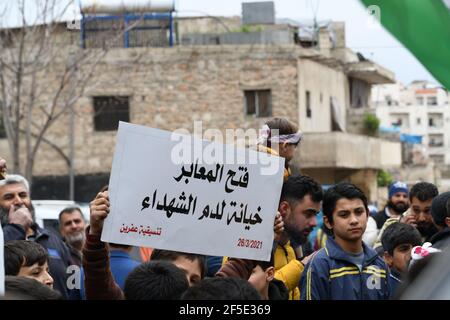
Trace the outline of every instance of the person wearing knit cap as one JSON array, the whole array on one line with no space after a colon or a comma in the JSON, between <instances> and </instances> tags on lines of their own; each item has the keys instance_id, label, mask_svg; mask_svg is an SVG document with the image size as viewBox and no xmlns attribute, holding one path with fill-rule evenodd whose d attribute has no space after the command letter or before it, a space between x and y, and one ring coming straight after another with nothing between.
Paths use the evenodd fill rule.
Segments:
<instances>
[{"instance_id":1,"label":"person wearing knit cap","mask_svg":"<svg viewBox=\"0 0 450 320\"><path fill-rule=\"evenodd\" d=\"M393 217L399 217L409 208L408 189L406 183L400 181L396 181L390 185L389 190L388 196L388 200L387 204L384 209L380 211L372 217L376 220L378 231L382 228L387 219Z\"/></svg>"},{"instance_id":2,"label":"person wearing knit cap","mask_svg":"<svg viewBox=\"0 0 450 320\"><path fill-rule=\"evenodd\" d=\"M441 194L434 199L432 203L431 211L431 215L434 223L439 231L438 233L433 236L430 240L434 248L440 249L444 250L450 248L450 192L446 192Z\"/></svg>"}]
</instances>

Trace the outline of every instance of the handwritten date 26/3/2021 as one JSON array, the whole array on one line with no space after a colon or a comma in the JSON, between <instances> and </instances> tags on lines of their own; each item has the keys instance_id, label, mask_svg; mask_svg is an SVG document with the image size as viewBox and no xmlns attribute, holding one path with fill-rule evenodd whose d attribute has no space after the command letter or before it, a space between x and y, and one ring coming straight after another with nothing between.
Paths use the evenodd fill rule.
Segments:
<instances>
[{"instance_id":1,"label":"handwritten date 26/3/2021","mask_svg":"<svg viewBox=\"0 0 450 320\"><path fill-rule=\"evenodd\" d=\"M239 238L237 244L238 247L244 247L254 249L261 249L262 247L262 241Z\"/></svg>"}]
</instances>

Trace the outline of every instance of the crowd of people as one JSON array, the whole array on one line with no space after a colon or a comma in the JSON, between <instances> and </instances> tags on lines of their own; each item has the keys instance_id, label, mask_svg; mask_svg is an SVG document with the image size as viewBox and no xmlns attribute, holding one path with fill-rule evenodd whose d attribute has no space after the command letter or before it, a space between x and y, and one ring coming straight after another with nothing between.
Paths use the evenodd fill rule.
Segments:
<instances>
[{"instance_id":1,"label":"crowd of people","mask_svg":"<svg viewBox=\"0 0 450 320\"><path fill-rule=\"evenodd\" d=\"M0 217L4 238L5 284L5 299L41 299L176 300L180 299L193 300L322 300L327 299L340 300L397 299L432 260L450 248L450 192L440 193L434 184L420 181L411 187L398 180L389 186L387 205L379 212L370 211L367 196L356 185L346 182L337 183L324 192L322 186L312 178L301 174L292 174L289 165L302 138L297 126L286 119L274 118L265 123L264 133L257 147L258 151L270 153L285 158L284 180L274 224L274 239L270 262L228 257L207 256L191 253L136 247L115 243L101 242L103 223L109 212L110 205L107 186L90 202L89 224L78 207L68 207L59 214L59 232L41 227L35 222L34 209L27 180L18 174L6 174L6 162L0 158ZM71 276L69 268L80 271Z\"/></svg>"}]
</instances>

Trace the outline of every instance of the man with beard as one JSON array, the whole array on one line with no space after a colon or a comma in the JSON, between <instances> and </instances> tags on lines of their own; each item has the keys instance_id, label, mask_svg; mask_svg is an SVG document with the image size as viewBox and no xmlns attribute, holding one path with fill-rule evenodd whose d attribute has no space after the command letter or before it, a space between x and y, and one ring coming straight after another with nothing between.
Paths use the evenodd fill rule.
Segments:
<instances>
[{"instance_id":1,"label":"man with beard","mask_svg":"<svg viewBox=\"0 0 450 320\"><path fill-rule=\"evenodd\" d=\"M83 215L80 208L76 207L67 207L62 210L59 215L59 224L60 232L63 238L69 249L72 259L72 263L78 266L81 266L82 260L82 256L81 254L85 239L85 231L86 223Z\"/></svg>"},{"instance_id":2,"label":"man with beard","mask_svg":"<svg viewBox=\"0 0 450 320\"><path fill-rule=\"evenodd\" d=\"M385 229L395 222L402 222L411 225L418 230L422 237L422 243L430 240L431 237L438 231L433 223L431 212L432 201L438 194L438 188L433 184L425 182L419 182L412 187L409 195L409 199L411 203L411 207L401 216L390 217L390 218L386 220L383 226L379 232L377 240L373 247L379 254L381 256L383 256L384 252L383 246L381 240Z\"/></svg>"},{"instance_id":3,"label":"man with beard","mask_svg":"<svg viewBox=\"0 0 450 320\"><path fill-rule=\"evenodd\" d=\"M275 244L274 260L275 278L282 281L289 290L289 300L299 300L300 294L298 287L299 280L304 268L304 264L300 260L303 256L297 256L294 249L291 244L291 241L297 244L302 244L306 242L309 234L317 224L316 216L320 210L323 193L321 186L311 178L307 176L293 175L286 180L283 185L280 199L279 210L284 223L284 230L279 239ZM306 264L306 260L302 261Z\"/></svg>"},{"instance_id":4,"label":"man with beard","mask_svg":"<svg viewBox=\"0 0 450 320\"><path fill-rule=\"evenodd\" d=\"M390 185L388 196L388 201L386 207L373 216L375 220L377 225L377 229L380 230L388 218L398 218L409 208L408 193L408 189L407 184L403 182L398 181Z\"/></svg>"},{"instance_id":5,"label":"man with beard","mask_svg":"<svg viewBox=\"0 0 450 320\"><path fill-rule=\"evenodd\" d=\"M49 230L39 227L35 222L34 211L29 194L29 185L27 180L23 177L19 175L7 175L5 180L0 180L0 219L3 230L5 242L12 240L28 240L37 242L47 249L49 256L49 264L50 274L54 280L54 289L58 290L66 300L68 296L68 290L66 285L67 273L67 268L70 264L70 254L67 247L62 241L59 235Z\"/></svg>"},{"instance_id":6,"label":"man with beard","mask_svg":"<svg viewBox=\"0 0 450 320\"><path fill-rule=\"evenodd\" d=\"M433 223L431 211L433 199L438 196L439 193L437 188L434 184L426 182L419 182L412 187L410 193L410 200L411 206L410 210L401 217L400 221L411 225L417 228L421 235L423 242L429 241L432 236L438 232L436 227Z\"/></svg>"}]
</instances>

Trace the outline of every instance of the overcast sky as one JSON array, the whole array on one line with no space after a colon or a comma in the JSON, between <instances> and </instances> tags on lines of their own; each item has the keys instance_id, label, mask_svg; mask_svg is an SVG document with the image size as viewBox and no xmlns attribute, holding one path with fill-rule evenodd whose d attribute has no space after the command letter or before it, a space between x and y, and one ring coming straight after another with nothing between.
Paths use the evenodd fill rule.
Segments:
<instances>
[{"instance_id":1,"label":"overcast sky","mask_svg":"<svg viewBox=\"0 0 450 320\"><path fill-rule=\"evenodd\" d=\"M346 21L346 36L347 46L361 53L368 58L395 72L397 79L406 84L418 79L428 80L434 83L439 84L433 77L409 51L382 27L374 27L370 20L365 8L358 0L275 0L276 18L311 19L316 15L318 20ZM197 10L213 15L221 15L228 16L241 14L241 0L228 0L224 1L214 0L177 0L176 4L180 15L192 15Z\"/></svg>"},{"instance_id":2,"label":"overcast sky","mask_svg":"<svg viewBox=\"0 0 450 320\"><path fill-rule=\"evenodd\" d=\"M346 36L347 46L355 51L359 51L366 57L395 72L397 80L407 84L414 80L427 80L439 84L432 76L409 51L402 46L397 40L381 27L372 24L365 9L359 0L275 0L276 18L307 19L313 19L315 15L318 20L346 21ZM209 15L226 16L241 15L241 6L242 0L175 0L177 10L179 16L194 15ZM78 13L75 5L67 11L67 19ZM10 19L6 24L14 24L14 18L18 16L10 9ZM0 4L10 4L14 1L6 0L0 0ZM62 3L68 0L57 0ZM4 20L1 24L6 25ZM250 0L246 2L256 2Z\"/></svg>"}]
</instances>

